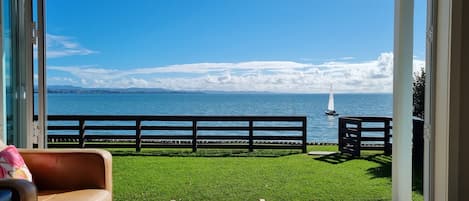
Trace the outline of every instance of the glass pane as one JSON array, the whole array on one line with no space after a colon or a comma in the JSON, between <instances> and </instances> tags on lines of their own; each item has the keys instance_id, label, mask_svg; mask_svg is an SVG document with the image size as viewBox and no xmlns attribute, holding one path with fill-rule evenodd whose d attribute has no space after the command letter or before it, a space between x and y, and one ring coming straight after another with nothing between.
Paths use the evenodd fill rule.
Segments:
<instances>
[{"instance_id":1,"label":"glass pane","mask_svg":"<svg viewBox=\"0 0 469 201\"><path fill-rule=\"evenodd\" d=\"M7 140L7 144L17 144L18 138L16 134L18 114L17 99L17 68L15 68L14 58L16 54L17 45L15 41L17 36L16 32L17 30L17 24L14 16L17 16L15 1L3 1L2 10L2 28L3 30L2 35L3 73L3 93L4 120L3 124L5 125L3 133Z\"/></svg>"}]
</instances>

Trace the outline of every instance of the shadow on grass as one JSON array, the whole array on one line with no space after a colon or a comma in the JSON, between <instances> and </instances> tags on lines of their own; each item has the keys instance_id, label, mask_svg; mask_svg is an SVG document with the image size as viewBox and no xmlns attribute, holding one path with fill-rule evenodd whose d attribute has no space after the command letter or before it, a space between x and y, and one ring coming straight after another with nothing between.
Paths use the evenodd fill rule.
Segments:
<instances>
[{"instance_id":1,"label":"shadow on grass","mask_svg":"<svg viewBox=\"0 0 469 201\"><path fill-rule=\"evenodd\" d=\"M368 173L369 174L373 176L372 178L378 178L387 177L391 178L392 174L392 158L391 156L387 156L383 154L375 154L377 155L372 155L364 158L365 160L379 164L380 166L368 169L367 171Z\"/></svg>"},{"instance_id":2,"label":"shadow on grass","mask_svg":"<svg viewBox=\"0 0 469 201\"><path fill-rule=\"evenodd\" d=\"M153 156L176 157L279 157L292 155L299 154L303 153L299 150L255 150L252 152L245 150L226 150L204 149L200 149L196 152L192 152L192 150L174 149L165 149L145 150L141 152L137 152L134 150L110 149L109 150L113 156Z\"/></svg>"},{"instance_id":3,"label":"shadow on grass","mask_svg":"<svg viewBox=\"0 0 469 201\"><path fill-rule=\"evenodd\" d=\"M378 155L367 157L366 160L380 164L380 166L379 167L371 168L367 170L369 174L373 175L373 178L380 178L384 177L391 178L392 176L392 156ZM413 165L412 176L412 190L418 192L418 193L423 195L423 167L418 163L414 163Z\"/></svg>"},{"instance_id":4,"label":"shadow on grass","mask_svg":"<svg viewBox=\"0 0 469 201\"><path fill-rule=\"evenodd\" d=\"M367 174L372 175L372 179L375 178L392 178L392 157L382 154L374 154L366 153L359 157L355 157L350 155L337 153L316 158L314 159L317 160L329 163L334 165L344 163L353 160L364 160L379 164L379 166L367 169ZM423 195L423 169L419 163L415 163L413 167L412 176L412 186L413 190Z\"/></svg>"},{"instance_id":5,"label":"shadow on grass","mask_svg":"<svg viewBox=\"0 0 469 201\"><path fill-rule=\"evenodd\" d=\"M390 164L391 160L391 157L380 153L369 151L371 152L364 152L359 156L353 156L349 154L336 153L322 156L313 159L332 164L338 164L346 162L353 160L359 160L357 159L370 161L384 165L385 164L389 162Z\"/></svg>"},{"instance_id":6,"label":"shadow on grass","mask_svg":"<svg viewBox=\"0 0 469 201\"><path fill-rule=\"evenodd\" d=\"M313 159L318 160L324 162L326 162L332 164L338 164L346 162L358 158L353 156L337 153L333 153L335 154L332 154L321 156Z\"/></svg>"}]
</instances>

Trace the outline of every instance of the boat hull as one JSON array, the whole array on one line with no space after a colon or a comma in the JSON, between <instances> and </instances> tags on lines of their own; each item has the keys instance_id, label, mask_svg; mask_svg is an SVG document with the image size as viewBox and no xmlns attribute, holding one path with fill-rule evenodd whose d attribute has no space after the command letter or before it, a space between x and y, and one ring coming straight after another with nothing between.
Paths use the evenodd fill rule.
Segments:
<instances>
[{"instance_id":1,"label":"boat hull","mask_svg":"<svg viewBox=\"0 0 469 201\"><path fill-rule=\"evenodd\" d=\"M339 114L335 111L325 111L325 114L329 116L338 116Z\"/></svg>"}]
</instances>

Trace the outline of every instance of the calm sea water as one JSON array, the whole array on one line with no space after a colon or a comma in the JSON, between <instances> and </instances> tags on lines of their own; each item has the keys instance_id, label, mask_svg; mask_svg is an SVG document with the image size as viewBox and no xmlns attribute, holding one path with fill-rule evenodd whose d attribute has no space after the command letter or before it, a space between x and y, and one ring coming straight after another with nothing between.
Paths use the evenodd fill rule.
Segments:
<instances>
[{"instance_id":1,"label":"calm sea water","mask_svg":"<svg viewBox=\"0 0 469 201\"><path fill-rule=\"evenodd\" d=\"M48 94L48 113L52 114L121 115L303 115L308 117L308 141L321 142L337 142L337 128L338 122L337 117L330 118L324 114L328 101L328 94ZM342 115L367 115L392 116L392 94L335 94L335 110Z\"/></svg>"}]
</instances>

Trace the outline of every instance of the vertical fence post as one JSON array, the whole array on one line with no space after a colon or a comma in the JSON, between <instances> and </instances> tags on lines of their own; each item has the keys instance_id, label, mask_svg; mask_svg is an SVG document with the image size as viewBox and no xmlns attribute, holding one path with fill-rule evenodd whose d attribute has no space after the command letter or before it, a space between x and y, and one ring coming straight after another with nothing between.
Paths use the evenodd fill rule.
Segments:
<instances>
[{"instance_id":1,"label":"vertical fence post","mask_svg":"<svg viewBox=\"0 0 469 201\"><path fill-rule=\"evenodd\" d=\"M338 122L338 140L339 152L343 153L343 139L345 130L344 125L344 121L342 117L339 117Z\"/></svg>"},{"instance_id":2,"label":"vertical fence post","mask_svg":"<svg viewBox=\"0 0 469 201\"><path fill-rule=\"evenodd\" d=\"M137 120L136 121L136 152L140 152L141 150L142 139L141 138L141 120L139 119Z\"/></svg>"},{"instance_id":3,"label":"vertical fence post","mask_svg":"<svg viewBox=\"0 0 469 201\"><path fill-rule=\"evenodd\" d=\"M249 152L253 152L253 121L251 120L249 120Z\"/></svg>"},{"instance_id":4,"label":"vertical fence post","mask_svg":"<svg viewBox=\"0 0 469 201\"><path fill-rule=\"evenodd\" d=\"M80 119L79 122L79 147L81 148L85 148L85 121L84 119Z\"/></svg>"},{"instance_id":5,"label":"vertical fence post","mask_svg":"<svg viewBox=\"0 0 469 201\"><path fill-rule=\"evenodd\" d=\"M391 155L392 149L391 151L390 136L390 120L388 119L384 121L384 151L385 155Z\"/></svg>"},{"instance_id":6,"label":"vertical fence post","mask_svg":"<svg viewBox=\"0 0 469 201\"><path fill-rule=\"evenodd\" d=\"M302 143L303 149L302 147L302 152L305 153L307 152L307 117L304 117L302 120Z\"/></svg>"},{"instance_id":7,"label":"vertical fence post","mask_svg":"<svg viewBox=\"0 0 469 201\"><path fill-rule=\"evenodd\" d=\"M360 120L357 125L357 137L355 153L354 155L356 156L360 156L361 154L361 144L362 128L362 120Z\"/></svg>"},{"instance_id":8,"label":"vertical fence post","mask_svg":"<svg viewBox=\"0 0 469 201\"><path fill-rule=\"evenodd\" d=\"M197 122L198 121L194 120L192 122L192 151L195 152L197 151Z\"/></svg>"}]
</instances>

